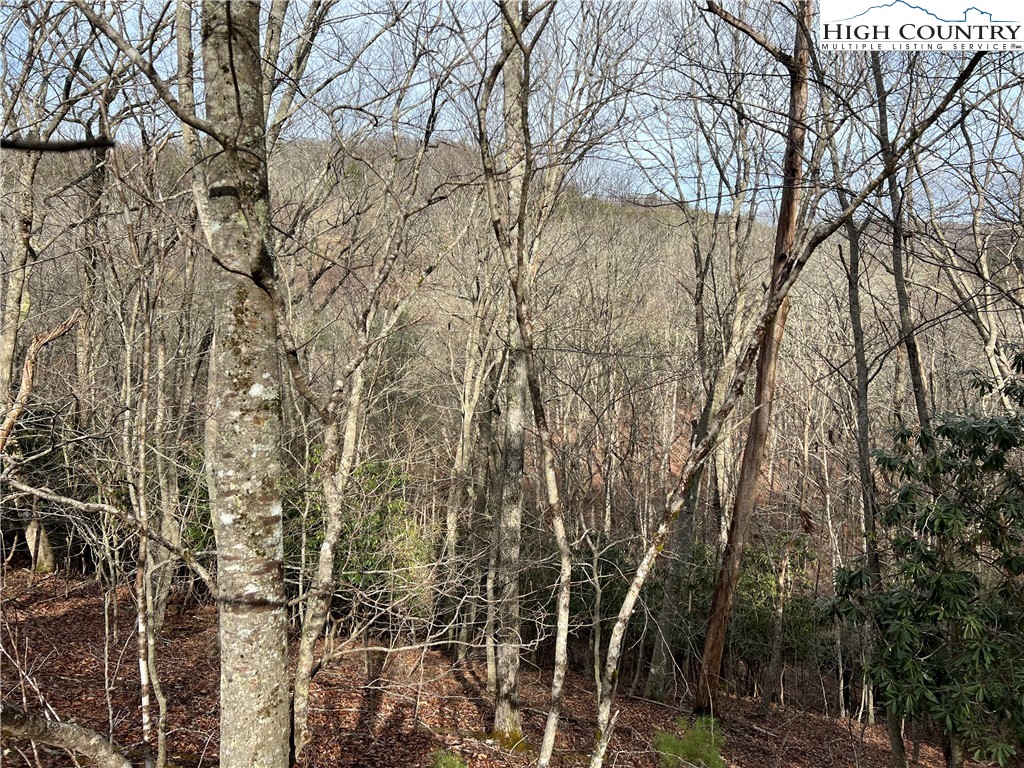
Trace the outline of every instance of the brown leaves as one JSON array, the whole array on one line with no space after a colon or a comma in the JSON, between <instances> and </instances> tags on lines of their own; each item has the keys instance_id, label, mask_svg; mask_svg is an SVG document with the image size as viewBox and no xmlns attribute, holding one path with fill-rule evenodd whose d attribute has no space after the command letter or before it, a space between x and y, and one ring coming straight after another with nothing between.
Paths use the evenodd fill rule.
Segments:
<instances>
[{"instance_id":1,"label":"brown leaves","mask_svg":"<svg viewBox=\"0 0 1024 768\"><path fill-rule=\"evenodd\" d=\"M312 739L300 764L305 768L412 768L430 765L434 751L445 750L462 758L470 768L524 768L534 763L545 720L550 673L527 668L521 678L526 743L511 752L486 734L493 712L482 666L459 667L438 651L397 653L381 661L357 648L323 670L314 681L311 699ZM17 643L20 664L59 715L106 735L108 728L106 697L110 697L114 718L114 739L123 746L141 742L138 670L134 655L134 606L128 590L119 590L117 633L110 636L104 653L103 591L95 582L78 582L55 575L29 585L26 571L5 574L2 606L5 648ZM789 709L758 717L755 701L728 699L722 720L725 737L724 757L733 768L817 768L821 767L888 768L891 758L883 726L871 727ZM168 746L176 764L185 768L211 768L217 764L219 708L216 613L211 605L183 612L171 607L158 648L158 667L169 706ZM689 710L620 695L621 714L605 765L618 768L659 766L650 742L657 730L674 730L676 720ZM595 728L595 696L590 675L570 673L554 765L586 766ZM2 696L24 708L18 674L5 657ZM943 766L941 751L928 743L921 745L921 765L930 768ZM40 751L44 766L70 766L68 756ZM29 710L38 713L38 701L27 684ZM13 767L22 759L13 751L4 761ZM104 684L104 656L109 663L109 689Z\"/></svg>"}]
</instances>

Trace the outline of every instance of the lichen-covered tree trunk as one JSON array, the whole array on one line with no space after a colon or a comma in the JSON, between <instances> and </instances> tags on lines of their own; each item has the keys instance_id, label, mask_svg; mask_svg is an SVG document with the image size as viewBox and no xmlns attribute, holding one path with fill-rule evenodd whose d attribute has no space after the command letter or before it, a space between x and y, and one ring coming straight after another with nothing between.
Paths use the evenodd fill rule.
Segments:
<instances>
[{"instance_id":1,"label":"lichen-covered tree trunk","mask_svg":"<svg viewBox=\"0 0 1024 768\"><path fill-rule=\"evenodd\" d=\"M217 134L208 154L206 201L209 218L204 223L214 261L215 337L211 356L206 446L211 515L217 541L219 628L221 675L220 762L222 768L284 768L288 765L290 736L281 491L281 373L273 302L265 287L273 280L274 264L270 248L269 213L260 50L258 3L225 3L214 0L203 4L202 45L207 117Z\"/></svg>"},{"instance_id":2,"label":"lichen-covered tree trunk","mask_svg":"<svg viewBox=\"0 0 1024 768\"><path fill-rule=\"evenodd\" d=\"M523 490L525 428L528 405L527 362L523 339L516 324L509 354L508 401L502 476L502 496L495 524L495 597L497 601L494 628L496 682L494 732L504 738L517 740L521 733L521 717L519 699L519 673L521 644L519 588L521 531L524 501ZM520 8L510 0L503 0L505 21L502 31L502 46L510 52L504 68L503 108L506 137L505 160L507 171L507 206L508 222L521 223L526 171L526 143L521 100L524 96L523 52L515 43L511 22L521 25ZM517 230L513 240L519 250L523 247L521 230Z\"/></svg>"},{"instance_id":3,"label":"lichen-covered tree trunk","mask_svg":"<svg viewBox=\"0 0 1024 768\"><path fill-rule=\"evenodd\" d=\"M519 674L521 642L519 585L521 532L523 508L524 443L528 390L525 353L516 333L517 343L510 355L509 397L501 484L503 491L497 516L494 542L495 574L494 578L495 620L494 634L496 679L494 732L504 738L517 741L521 733L521 718L519 698Z\"/></svg>"}]
</instances>

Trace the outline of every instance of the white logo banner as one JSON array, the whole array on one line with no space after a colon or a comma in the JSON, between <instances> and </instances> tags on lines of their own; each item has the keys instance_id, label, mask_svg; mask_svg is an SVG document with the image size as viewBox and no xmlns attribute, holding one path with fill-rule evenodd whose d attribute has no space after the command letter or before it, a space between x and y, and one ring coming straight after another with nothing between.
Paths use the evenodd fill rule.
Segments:
<instances>
[{"instance_id":1,"label":"white logo banner","mask_svg":"<svg viewBox=\"0 0 1024 768\"><path fill-rule=\"evenodd\" d=\"M877 0L820 0L819 47L823 50L940 50L945 51L1024 50L1024 11L1018 0Z\"/></svg>"}]
</instances>

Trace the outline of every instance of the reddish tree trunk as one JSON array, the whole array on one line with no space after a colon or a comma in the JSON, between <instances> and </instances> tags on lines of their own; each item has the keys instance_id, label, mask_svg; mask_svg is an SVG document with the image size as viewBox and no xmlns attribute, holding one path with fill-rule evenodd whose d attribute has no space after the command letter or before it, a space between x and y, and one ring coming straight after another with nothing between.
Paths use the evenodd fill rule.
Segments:
<instances>
[{"instance_id":1,"label":"reddish tree trunk","mask_svg":"<svg viewBox=\"0 0 1024 768\"><path fill-rule=\"evenodd\" d=\"M766 334L760 350L757 366L754 411L750 420L727 542L713 597L698 682L695 707L696 713L712 713L718 688L729 618L739 578L743 553L748 537L761 475L775 389L777 360L790 304L788 296L780 307ZM787 274L795 240L803 177L803 152L805 143L808 87L807 82L810 43L808 32L811 22L810 2L799 2L799 14L793 56L782 55L780 61L788 68L790 87L787 139L783 170L784 182L774 252L771 292L776 292Z\"/></svg>"}]
</instances>

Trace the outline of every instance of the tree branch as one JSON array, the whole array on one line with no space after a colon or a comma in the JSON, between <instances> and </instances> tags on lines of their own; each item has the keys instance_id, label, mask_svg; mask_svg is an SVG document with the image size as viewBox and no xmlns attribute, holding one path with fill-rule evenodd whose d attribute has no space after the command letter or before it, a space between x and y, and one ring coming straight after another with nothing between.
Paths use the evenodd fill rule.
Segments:
<instances>
[{"instance_id":1,"label":"tree branch","mask_svg":"<svg viewBox=\"0 0 1024 768\"><path fill-rule=\"evenodd\" d=\"M32 390L33 384L36 359L40 350L46 345L68 332L78 321L83 313L79 307L64 322L49 331L35 335L29 345L23 365L22 376L18 394L11 408L6 415L0 429L0 455L2 455L17 420L23 411ZM6 398L6 393L0 393L0 397Z\"/></svg>"},{"instance_id":2,"label":"tree branch","mask_svg":"<svg viewBox=\"0 0 1024 768\"><path fill-rule=\"evenodd\" d=\"M109 148L115 146L115 142L107 136L100 136L91 139L62 141L58 140L46 140L15 137L0 139L0 149L7 150L53 152L68 152L91 149Z\"/></svg>"},{"instance_id":3,"label":"tree branch","mask_svg":"<svg viewBox=\"0 0 1024 768\"><path fill-rule=\"evenodd\" d=\"M175 97L167 83L159 76L152 64L115 29L106 18L99 15L88 6L84 0L71 0L73 5L85 15L91 25L109 39L147 78L154 87L160 98L182 122L214 138L223 146L229 146L233 143L222 135L211 123L184 109Z\"/></svg>"},{"instance_id":4,"label":"tree branch","mask_svg":"<svg viewBox=\"0 0 1024 768\"><path fill-rule=\"evenodd\" d=\"M791 70L797 65L793 56L785 52L752 27L720 6L713 0L708 0L707 6L704 10L717 16L728 24L744 34L761 47L787 68Z\"/></svg>"},{"instance_id":5,"label":"tree branch","mask_svg":"<svg viewBox=\"0 0 1024 768\"><path fill-rule=\"evenodd\" d=\"M26 713L9 702L0 702L0 732L5 738L9 738L33 741L68 750L93 760L99 768L132 768L131 763L108 741L99 733L75 724L50 720Z\"/></svg>"},{"instance_id":6,"label":"tree branch","mask_svg":"<svg viewBox=\"0 0 1024 768\"><path fill-rule=\"evenodd\" d=\"M5 475L2 480L17 491L67 507L90 513L106 513L137 528L141 534L180 557L202 580L213 594L217 594L215 580L190 551L174 544L142 523L133 516L111 505L102 503L84 502L58 494L50 489L32 487Z\"/></svg>"}]
</instances>

